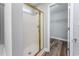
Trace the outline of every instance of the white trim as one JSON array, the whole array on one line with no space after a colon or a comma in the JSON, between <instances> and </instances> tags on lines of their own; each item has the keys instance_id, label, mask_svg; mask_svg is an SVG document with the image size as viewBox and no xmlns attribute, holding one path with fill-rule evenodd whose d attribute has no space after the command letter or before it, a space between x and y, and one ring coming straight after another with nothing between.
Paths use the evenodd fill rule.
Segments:
<instances>
[{"instance_id":1,"label":"white trim","mask_svg":"<svg viewBox=\"0 0 79 59\"><path fill-rule=\"evenodd\" d=\"M4 39L5 43L4 41L5 45L6 55L8 56L12 56L12 11L11 7L12 9L12 4L10 3L8 4L7 2L4 7Z\"/></svg>"},{"instance_id":2,"label":"white trim","mask_svg":"<svg viewBox=\"0 0 79 59\"><path fill-rule=\"evenodd\" d=\"M55 3L53 4L48 5L48 49L45 50L51 51L50 50L50 7L55 4L57 3Z\"/></svg>"},{"instance_id":3,"label":"white trim","mask_svg":"<svg viewBox=\"0 0 79 59\"><path fill-rule=\"evenodd\" d=\"M64 39L56 37L51 36L50 38L54 38L54 39L63 41L67 41L67 39Z\"/></svg>"},{"instance_id":4,"label":"white trim","mask_svg":"<svg viewBox=\"0 0 79 59\"><path fill-rule=\"evenodd\" d=\"M50 52L50 4L48 7L48 49Z\"/></svg>"},{"instance_id":5,"label":"white trim","mask_svg":"<svg viewBox=\"0 0 79 59\"><path fill-rule=\"evenodd\" d=\"M70 7L70 3L68 3L68 25L67 23L68 27L69 28L70 28ZM67 37L68 35L67 39L68 38L67 42L68 40L67 47L69 49L70 49L70 29L68 31L67 35L68 33ZM67 56L71 55L70 54L70 50L68 50L67 51Z\"/></svg>"},{"instance_id":6,"label":"white trim","mask_svg":"<svg viewBox=\"0 0 79 59\"><path fill-rule=\"evenodd\" d=\"M45 53L46 52L50 52L48 48L44 48Z\"/></svg>"},{"instance_id":7,"label":"white trim","mask_svg":"<svg viewBox=\"0 0 79 59\"><path fill-rule=\"evenodd\" d=\"M71 3L70 6L70 56L73 56L73 3Z\"/></svg>"}]
</instances>

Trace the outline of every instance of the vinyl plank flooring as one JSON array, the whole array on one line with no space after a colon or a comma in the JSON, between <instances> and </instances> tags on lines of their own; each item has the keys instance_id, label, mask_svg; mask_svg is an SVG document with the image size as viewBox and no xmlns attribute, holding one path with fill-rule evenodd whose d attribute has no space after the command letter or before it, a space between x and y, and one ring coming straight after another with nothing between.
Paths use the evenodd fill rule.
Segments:
<instances>
[{"instance_id":1,"label":"vinyl plank flooring","mask_svg":"<svg viewBox=\"0 0 79 59\"><path fill-rule=\"evenodd\" d=\"M67 42L66 42L59 40L58 41L55 46L52 46L50 52L48 52L44 55L47 56L66 56L67 54L67 49L66 51L67 47Z\"/></svg>"}]
</instances>

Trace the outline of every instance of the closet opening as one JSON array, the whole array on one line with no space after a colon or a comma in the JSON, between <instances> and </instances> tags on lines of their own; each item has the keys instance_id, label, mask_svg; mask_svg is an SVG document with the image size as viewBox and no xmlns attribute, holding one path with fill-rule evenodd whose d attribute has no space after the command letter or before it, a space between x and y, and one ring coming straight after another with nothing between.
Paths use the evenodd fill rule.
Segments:
<instances>
[{"instance_id":1,"label":"closet opening","mask_svg":"<svg viewBox=\"0 0 79 59\"><path fill-rule=\"evenodd\" d=\"M66 3L55 3L57 4L53 4L48 8L50 8L49 12L50 11L49 15L50 13L50 52L46 54L49 56L67 56L67 49L68 45L67 47L68 43L68 36L69 38L68 33L69 35L68 30L68 25L69 27L68 22L68 4Z\"/></svg>"}]
</instances>

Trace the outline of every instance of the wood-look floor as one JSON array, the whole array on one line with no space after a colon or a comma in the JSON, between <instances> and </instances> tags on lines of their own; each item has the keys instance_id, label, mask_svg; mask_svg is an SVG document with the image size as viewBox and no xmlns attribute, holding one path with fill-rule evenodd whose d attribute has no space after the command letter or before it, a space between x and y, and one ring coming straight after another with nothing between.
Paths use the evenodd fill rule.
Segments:
<instances>
[{"instance_id":1,"label":"wood-look floor","mask_svg":"<svg viewBox=\"0 0 79 59\"><path fill-rule=\"evenodd\" d=\"M67 56L67 42L63 42L62 44L62 48L61 51L60 56Z\"/></svg>"},{"instance_id":2,"label":"wood-look floor","mask_svg":"<svg viewBox=\"0 0 79 59\"><path fill-rule=\"evenodd\" d=\"M46 52L45 56L66 56L67 54L67 42L62 41L58 40L56 44L54 45L56 46L52 46L50 50L50 52Z\"/></svg>"}]
</instances>

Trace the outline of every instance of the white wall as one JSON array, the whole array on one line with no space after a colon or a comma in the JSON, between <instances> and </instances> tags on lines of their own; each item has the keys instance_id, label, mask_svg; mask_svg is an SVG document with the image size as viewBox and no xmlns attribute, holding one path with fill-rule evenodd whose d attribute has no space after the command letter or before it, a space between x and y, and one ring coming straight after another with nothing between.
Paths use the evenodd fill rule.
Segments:
<instances>
[{"instance_id":1,"label":"white wall","mask_svg":"<svg viewBox=\"0 0 79 59\"><path fill-rule=\"evenodd\" d=\"M23 8L23 4L21 3L13 3L12 6L12 55L14 55L18 56L23 54L23 23L22 25L23 21L22 23L23 19L23 14L22 10Z\"/></svg>"},{"instance_id":2,"label":"white wall","mask_svg":"<svg viewBox=\"0 0 79 59\"><path fill-rule=\"evenodd\" d=\"M74 14L73 19L74 22L73 23L74 28L73 26L73 39L78 39L76 40L77 41L73 40L74 46L74 50L73 48L74 52L74 54L73 52L74 56L79 56L79 3L75 3L77 4L73 4L73 16Z\"/></svg>"},{"instance_id":3,"label":"white wall","mask_svg":"<svg viewBox=\"0 0 79 59\"><path fill-rule=\"evenodd\" d=\"M23 41L22 43L23 39L23 29L22 31L23 27L22 24L23 26L22 22L23 23L22 21L23 17L22 19L23 14L22 11L23 7L22 9L23 5L23 4L18 3L20 4L15 3L17 4L12 3L14 4L8 3L5 4L4 13L4 17L5 15L4 20L4 30L5 28L4 32L5 36L4 34L5 45L6 51L6 55L10 56L11 55L17 55L15 56L20 55L24 54L23 53L23 43L22 45Z\"/></svg>"},{"instance_id":4,"label":"white wall","mask_svg":"<svg viewBox=\"0 0 79 59\"><path fill-rule=\"evenodd\" d=\"M9 55L7 56L12 55L12 31L11 33L12 28L11 25L12 25L11 21L12 21L11 15L12 17L11 12L11 4L9 3L5 3L4 8L4 37L5 43L6 55Z\"/></svg>"},{"instance_id":5,"label":"white wall","mask_svg":"<svg viewBox=\"0 0 79 59\"><path fill-rule=\"evenodd\" d=\"M68 26L67 28L68 24L67 26L68 22L68 8L67 4L63 4L59 5L55 4L57 5L51 7L50 10L50 37L53 38L54 37L59 38L63 40L66 40L67 38L67 32Z\"/></svg>"}]
</instances>

